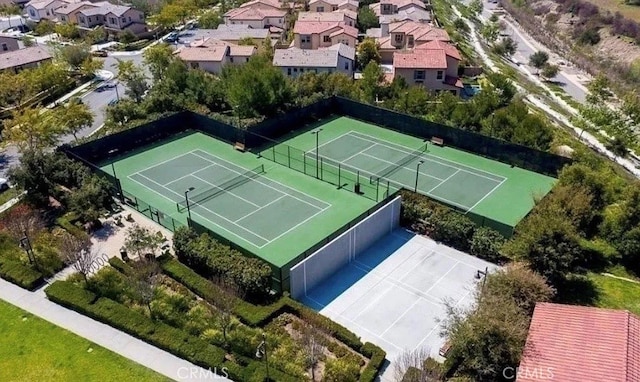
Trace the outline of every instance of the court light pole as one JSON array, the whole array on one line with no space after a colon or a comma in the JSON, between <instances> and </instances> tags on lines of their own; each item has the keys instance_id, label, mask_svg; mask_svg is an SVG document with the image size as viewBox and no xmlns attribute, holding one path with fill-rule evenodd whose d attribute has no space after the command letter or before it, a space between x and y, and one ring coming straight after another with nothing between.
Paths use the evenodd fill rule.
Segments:
<instances>
[{"instance_id":1,"label":"court light pole","mask_svg":"<svg viewBox=\"0 0 640 382\"><path fill-rule=\"evenodd\" d=\"M311 132L316 138L316 178L320 179L319 178L319 165L320 167L319 158L319 134L322 130L322 127Z\"/></svg>"},{"instance_id":2,"label":"court light pole","mask_svg":"<svg viewBox=\"0 0 640 382\"><path fill-rule=\"evenodd\" d=\"M185 192L184 194L185 196L186 205L188 213L188 219L191 220L190 206L189 202L188 195L189 192L194 190L196 188L192 187L189 187Z\"/></svg>"},{"instance_id":3,"label":"court light pole","mask_svg":"<svg viewBox=\"0 0 640 382\"><path fill-rule=\"evenodd\" d=\"M419 177L419 171L420 167L424 162L424 160L420 160L417 164L416 169L415 184L414 188L414 192L418 193L417 192L418 183Z\"/></svg>"}]
</instances>

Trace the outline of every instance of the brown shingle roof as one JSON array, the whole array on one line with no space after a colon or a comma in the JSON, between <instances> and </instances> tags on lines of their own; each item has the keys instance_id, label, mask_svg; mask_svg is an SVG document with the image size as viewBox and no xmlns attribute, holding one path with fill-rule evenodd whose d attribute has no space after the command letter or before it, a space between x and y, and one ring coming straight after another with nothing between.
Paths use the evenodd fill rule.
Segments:
<instances>
[{"instance_id":1,"label":"brown shingle roof","mask_svg":"<svg viewBox=\"0 0 640 382\"><path fill-rule=\"evenodd\" d=\"M517 382L540 381L540 372L545 372L546 380L562 382L640 382L640 318L626 311L547 303L538 303L535 308L525 347L518 372ZM534 371L538 371L537 378Z\"/></svg>"},{"instance_id":2,"label":"brown shingle roof","mask_svg":"<svg viewBox=\"0 0 640 382\"><path fill-rule=\"evenodd\" d=\"M51 54L41 47L37 46L34 46L5 53L0 56L0 70L2 70L47 60L52 58Z\"/></svg>"}]
</instances>

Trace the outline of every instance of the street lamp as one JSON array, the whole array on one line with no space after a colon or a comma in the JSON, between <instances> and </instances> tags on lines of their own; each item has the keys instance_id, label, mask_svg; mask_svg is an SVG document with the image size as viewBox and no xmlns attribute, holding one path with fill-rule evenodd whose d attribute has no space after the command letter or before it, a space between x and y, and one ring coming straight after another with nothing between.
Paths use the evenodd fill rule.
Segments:
<instances>
[{"instance_id":1,"label":"street lamp","mask_svg":"<svg viewBox=\"0 0 640 382\"><path fill-rule=\"evenodd\" d=\"M416 169L415 184L414 188L414 192L418 193L417 192L419 176L419 171L420 167L424 162L424 160L420 160L417 164Z\"/></svg>"},{"instance_id":2,"label":"street lamp","mask_svg":"<svg viewBox=\"0 0 640 382\"><path fill-rule=\"evenodd\" d=\"M188 195L189 192L194 190L196 188L192 187L189 187L184 193L185 197L186 205L188 213L188 219L191 220L190 206L189 202Z\"/></svg>"},{"instance_id":3,"label":"street lamp","mask_svg":"<svg viewBox=\"0 0 640 382\"><path fill-rule=\"evenodd\" d=\"M118 103L120 100L119 94L118 87L119 82L116 80L114 80L116 96L117 98Z\"/></svg>"},{"instance_id":4,"label":"street lamp","mask_svg":"<svg viewBox=\"0 0 640 382\"><path fill-rule=\"evenodd\" d=\"M38 265L36 261L30 241L28 236L26 230L22 232L24 236L20 239L20 247L24 249L27 254L30 264L34 265L36 269L38 269Z\"/></svg>"},{"instance_id":5,"label":"street lamp","mask_svg":"<svg viewBox=\"0 0 640 382\"><path fill-rule=\"evenodd\" d=\"M267 381L270 381L268 360L267 351L266 334L263 332L262 334L263 338L262 342L257 347L255 356L260 359L263 355L264 356L266 371Z\"/></svg>"},{"instance_id":6,"label":"street lamp","mask_svg":"<svg viewBox=\"0 0 640 382\"><path fill-rule=\"evenodd\" d=\"M319 165L320 167L319 158L319 133L323 130L320 128L311 132L316 138L316 178L320 179L319 178Z\"/></svg>"}]
</instances>

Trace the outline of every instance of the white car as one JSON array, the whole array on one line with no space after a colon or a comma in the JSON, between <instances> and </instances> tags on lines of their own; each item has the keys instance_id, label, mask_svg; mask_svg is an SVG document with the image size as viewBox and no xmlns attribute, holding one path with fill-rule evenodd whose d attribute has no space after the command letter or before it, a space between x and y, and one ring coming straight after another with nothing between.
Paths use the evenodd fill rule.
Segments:
<instances>
[{"instance_id":1,"label":"white car","mask_svg":"<svg viewBox=\"0 0 640 382\"><path fill-rule=\"evenodd\" d=\"M0 192L7 190L9 187L8 181L4 178L0 178Z\"/></svg>"}]
</instances>

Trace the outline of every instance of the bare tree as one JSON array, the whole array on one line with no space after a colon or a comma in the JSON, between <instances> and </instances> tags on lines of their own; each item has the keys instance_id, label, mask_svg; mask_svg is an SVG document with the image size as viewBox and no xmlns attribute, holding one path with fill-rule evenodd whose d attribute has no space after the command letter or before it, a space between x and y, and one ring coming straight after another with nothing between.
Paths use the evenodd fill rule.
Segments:
<instances>
[{"instance_id":1,"label":"bare tree","mask_svg":"<svg viewBox=\"0 0 640 382\"><path fill-rule=\"evenodd\" d=\"M221 293L217 296L214 302L217 311L216 322L222 332L225 346L229 345L228 344L227 334L230 327L233 322L234 314L234 310L238 301L242 297L241 293L241 289L234 284L229 282L226 282L220 278L212 280L216 284L220 290Z\"/></svg>"},{"instance_id":2,"label":"bare tree","mask_svg":"<svg viewBox=\"0 0 640 382\"><path fill-rule=\"evenodd\" d=\"M141 258L148 254L155 256L159 249L163 240L159 235L144 227L139 226L138 224L135 224L127 230L124 245L127 251Z\"/></svg>"},{"instance_id":3,"label":"bare tree","mask_svg":"<svg viewBox=\"0 0 640 382\"><path fill-rule=\"evenodd\" d=\"M425 362L430 356L430 351L426 348L418 348L412 351L407 350L400 354L394 362L394 379L399 382L426 382L439 380L436 375L425 367Z\"/></svg>"},{"instance_id":4,"label":"bare tree","mask_svg":"<svg viewBox=\"0 0 640 382\"><path fill-rule=\"evenodd\" d=\"M17 240L21 240L25 235L32 240L45 226L44 221L38 211L24 204L19 204L6 212L0 222L0 226L8 231L11 236Z\"/></svg>"},{"instance_id":5,"label":"bare tree","mask_svg":"<svg viewBox=\"0 0 640 382\"><path fill-rule=\"evenodd\" d=\"M310 369L311 380L315 382L315 368L317 364L323 357L324 343L325 337L318 329L310 325L306 324L301 330L301 335L300 339L306 359L307 365Z\"/></svg>"},{"instance_id":6,"label":"bare tree","mask_svg":"<svg viewBox=\"0 0 640 382\"><path fill-rule=\"evenodd\" d=\"M142 257L136 261L130 262L131 268L128 275L133 292L136 298L148 308L150 316L153 317L151 304L160 280L161 268L155 259L146 259Z\"/></svg>"},{"instance_id":7,"label":"bare tree","mask_svg":"<svg viewBox=\"0 0 640 382\"><path fill-rule=\"evenodd\" d=\"M84 277L85 281L88 281L88 274L90 274L95 261L98 256L98 251L91 251L91 243L88 237L78 237L68 233L63 236L59 246L59 249L65 263L72 265L74 269Z\"/></svg>"}]
</instances>

